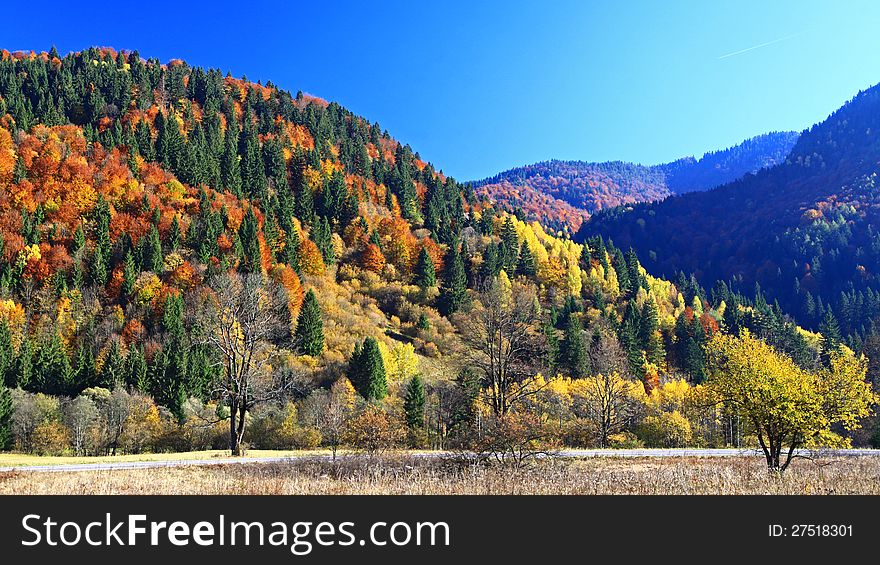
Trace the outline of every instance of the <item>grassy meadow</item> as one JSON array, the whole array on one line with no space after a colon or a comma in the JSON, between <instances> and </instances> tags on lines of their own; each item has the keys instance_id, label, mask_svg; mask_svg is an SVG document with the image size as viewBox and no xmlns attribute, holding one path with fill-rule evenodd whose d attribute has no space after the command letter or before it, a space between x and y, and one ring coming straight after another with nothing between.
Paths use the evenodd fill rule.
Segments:
<instances>
[{"instance_id":1,"label":"grassy meadow","mask_svg":"<svg viewBox=\"0 0 880 565\"><path fill-rule=\"evenodd\" d=\"M457 460L430 460L404 456L387 456L376 459L350 456L333 463L327 459L301 459L282 464L262 463L78 472L35 472L17 471L0 473L0 494L111 494L115 495L176 494L478 494L503 495L507 494L588 495L615 494L661 495L672 494L717 494L734 495L757 494L880 494L880 458L852 457L797 461L782 477L769 474L761 459L753 457L703 458L690 457L617 459L612 458L546 460L523 468L506 468L468 464Z\"/></svg>"}]
</instances>

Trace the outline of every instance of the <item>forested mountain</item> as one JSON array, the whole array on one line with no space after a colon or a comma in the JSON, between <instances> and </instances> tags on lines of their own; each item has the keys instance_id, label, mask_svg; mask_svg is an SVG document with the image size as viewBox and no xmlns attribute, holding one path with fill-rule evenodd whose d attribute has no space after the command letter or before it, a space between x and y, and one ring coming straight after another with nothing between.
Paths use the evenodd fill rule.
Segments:
<instances>
[{"instance_id":1,"label":"forested mountain","mask_svg":"<svg viewBox=\"0 0 880 565\"><path fill-rule=\"evenodd\" d=\"M0 52L0 382L0 447L43 453L203 449L211 446L280 448L349 445L484 448L487 437L540 429L541 439L573 445L737 445L744 441L737 411L691 402L712 370L706 347L716 335L748 329L805 371L828 370L833 359L861 380L865 370L851 352L837 353L838 340L801 330L774 304L720 287L707 294L694 277L675 284L649 275L636 255L595 236L578 243L491 206L374 124L333 103L174 61L143 60L138 53L93 48L76 54Z\"/></svg>"},{"instance_id":2,"label":"forested mountain","mask_svg":"<svg viewBox=\"0 0 880 565\"><path fill-rule=\"evenodd\" d=\"M764 168L783 162L799 136L793 132L774 132L752 138L728 149L707 153L700 158L688 157L661 165L647 166L623 162L548 161L513 169L475 183L480 195L492 199L507 209L516 210L529 219L540 219L547 227L574 232L589 215L600 210L623 204L661 200L670 195L713 188Z\"/></svg>"},{"instance_id":3,"label":"forested mountain","mask_svg":"<svg viewBox=\"0 0 880 565\"><path fill-rule=\"evenodd\" d=\"M692 272L707 286L719 278L750 294L758 283L768 300L776 300L806 326L816 328L833 313L844 334L850 334L857 345L871 334L880 308L880 236L876 233L880 218L876 180L880 155L880 90L876 86L861 93L821 123L804 132L784 163L708 192L685 194L656 203L627 206L599 213L582 227L579 240L599 233L613 239L617 245L635 248L651 270L674 277L678 271Z\"/></svg>"}]
</instances>

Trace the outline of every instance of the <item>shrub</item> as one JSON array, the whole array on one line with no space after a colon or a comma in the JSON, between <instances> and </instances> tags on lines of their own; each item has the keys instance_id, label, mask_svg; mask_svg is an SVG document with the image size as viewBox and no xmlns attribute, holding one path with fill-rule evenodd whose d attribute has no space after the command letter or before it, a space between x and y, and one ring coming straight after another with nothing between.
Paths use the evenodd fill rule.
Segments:
<instances>
[{"instance_id":1,"label":"shrub","mask_svg":"<svg viewBox=\"0 0 880 565\"><path fill-rule=\"evenodd\" d=\"M671 412L664 412L647 417L639 428L639 436L648 447L660 447L671 448L684 447L692 443L692 429L689 420L676 410Z\"/></svg>"},{"instance_id":2,"label":"shrub","mask_svg":"<svg viewBox=\"0 0 880 565\"><path fill-rule=\"evenodd\" d=\"M56 420L44 421L37 425L33 432L32 439L32 448L34 452L40 455L61 455L70 446L70 434L68 429L60 422Z\"/></svg>"}]
</instances>

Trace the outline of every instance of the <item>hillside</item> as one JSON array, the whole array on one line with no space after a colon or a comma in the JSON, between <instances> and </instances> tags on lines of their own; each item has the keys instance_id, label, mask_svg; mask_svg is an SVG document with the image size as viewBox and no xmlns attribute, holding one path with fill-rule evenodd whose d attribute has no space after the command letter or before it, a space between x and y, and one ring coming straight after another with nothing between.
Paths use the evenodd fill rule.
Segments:
<instances>
[{"instance_id":1,"label":"hillside","mask_svg":"<svg viewBox=\"0 0 880 565\"><path fill-rule=\"evenodd\" d=\"M505 209L520 210L528 219L539 219L551 229L566 229L572 234L591 213L623 204L661 200L670 195L709 189L737 179L746 174L783 162L798 136L795 132L774 132L752 138L728 149L707 153L700 158L688 157L665 164L650 166L621 162L594 163L579 161L548 161L509 170L475 183L479 195L494 201Z\"/></svg>"},{"instance_id":2,"label":"hillside","mask_svg":"<svg viewBox=\"0 0 880 565\"><path fill-rule=\"evenodd\" d=\"M784 163L708 192L685 194L658 203L629 206L597 214L581 228L578 239L601 233L619 245L635 248L651 270L673 277L678 271L693 272L706 286L718 279L732 281L735 286L751 294L757 282L770 300L777 300L807 326L817 327L832 309L844 331L860 341L867 337L879 312L877 294L880 287L880 240L875 232L879 219L875 181L880 159L880 90L877 86L859 94L827 119L804 132Z\"/></svg>"},{"instance_id":3,"label":"hillside","mask_svg":"<svg viewBox=\"0 0 880 565\"><path fill-rule=\"evenodd\" d=\"M235 455L248 445L258 449L350 445L358 448L480 446L486 426L546 426L554 441L574 445L737 445L732 413L696 408L685 416L677 411L712 370L705 348L714 336L747 328L805 368L833 344L792 324L778 307L731 292L708 296L695 280L675 284L648 274L638 256L597 237L578 243L492 207L372 123L331 102L172 61L165 63L102 47L73 54L0 52L0 379L0 447L39 453L111 454L229 447ZM630 411L613 424L598 421L592 386L611 381ZM677 397L677 404L658 401L660 393Z\"/></svg>"}]
</instances>

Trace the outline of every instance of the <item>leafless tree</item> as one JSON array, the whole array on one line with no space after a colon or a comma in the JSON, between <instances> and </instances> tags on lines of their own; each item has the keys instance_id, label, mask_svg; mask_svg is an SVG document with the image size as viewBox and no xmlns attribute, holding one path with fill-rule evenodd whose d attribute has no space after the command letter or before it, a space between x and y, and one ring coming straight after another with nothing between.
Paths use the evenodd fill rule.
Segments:
<instances>
[{"instance_id":1,"label":"leafless tree","mask_svg":"<svg viewBox=\"0 0 880 565\"><path fill-rule=\"evenodd\" d=\"M517 402L538 391L537 380L544 343L538 325L540 318L540 307L535 289L531 284L515 281L509 285L496 278L484 283L472 309L457 316L457 324L469 349L467 364L480 373L487 392L488 401L496 416L505 416Z\"/></svg>"},{"instance_id":2,"label":"leafless tree","mask_svg":"<svg viewBox=\"0 0 880 565\"><path fill-rule=\"evenodd\" d=\"M71 430L71 437L74 449L76 455L80 456L85 454L86 450L86 445L89 433L98 420L99 416L98 408L93 400L87 396L81 395L64 403L62 407L62 415L64 423Z\"/></svg>"},{"instance_id":3,"label":"leafless tree","mask_svg":"<svg viewBox=\"0 0 880 565\"><path fill-rule=\"evenodd\" d=\"M232 455L240 455L246 420L246 413L257 404L277 399L296 386L297 380L295 372L286 368L279 370L271 368L271 359L278 345L289 339L289 313L283 287L266 281L262 275L225 273L209 280L210 291L198 294L190 309L194 342L210 345L216 351L223 370L223 376L216 385L215 394L227 403L230 411L229 447Z\"/></svg>"}]
</instances>

